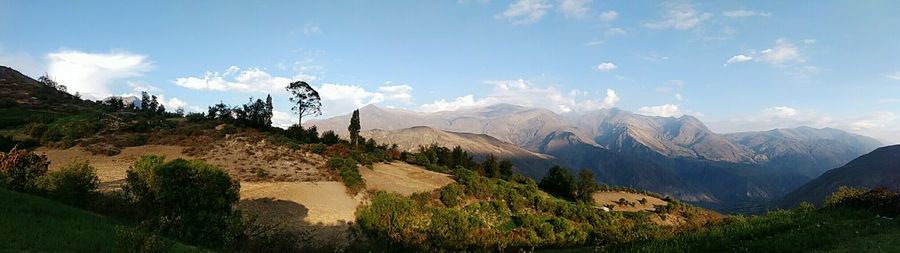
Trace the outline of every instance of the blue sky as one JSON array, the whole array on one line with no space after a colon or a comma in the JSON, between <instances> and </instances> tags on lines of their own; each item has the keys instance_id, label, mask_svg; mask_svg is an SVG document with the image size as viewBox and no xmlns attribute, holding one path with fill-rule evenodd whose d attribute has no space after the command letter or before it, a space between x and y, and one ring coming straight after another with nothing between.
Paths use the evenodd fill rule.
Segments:
<instances>
[{"instance_id":1,"label":"blue sky","mask_svg":"<svg viewBox=\"0 0 900 253\"><path fill-rule=\"evenodd\" d=\"M668 116L695 115L719 133L800 126L833 127L879 138L888 143L900 143L900 24L900 1L678 1L570 0L458 1L88 1L0 1L0 65L11 66L33 77L46 73L87 97L134 94L144 89L163 96L169 106L198 111L220 100L234 105L271 92L276 101L276 122L281 125L293 123L283 87L291 80L307 80L323 93L325 117L341 114L370 103L419 111L451 110L500 103L509 103L543 107L559 112L575 112L614 107L649 115Z\"/></svg>"}]
</instances>

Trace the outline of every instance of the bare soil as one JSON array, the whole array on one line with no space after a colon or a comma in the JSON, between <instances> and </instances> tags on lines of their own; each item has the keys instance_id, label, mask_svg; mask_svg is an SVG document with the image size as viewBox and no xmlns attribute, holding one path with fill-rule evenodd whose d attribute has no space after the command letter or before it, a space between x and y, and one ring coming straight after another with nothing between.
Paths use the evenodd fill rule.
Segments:
<instances>
[{"instance_id":1,"label":"bare soil","mask_svg":"<svg viewBox=\"0 0 900 253\"><path fill-rule=\"evenodd\" d=\"M417 192L433 191L454 182L450 175L426 170L421 167L402 162L395 162L391 163L375 163L372 169L364 167L359 168L360 173L365 180L366 184L368 190L378 190L397 193L407 196Z\"/></svg>"},{"instance_id":2,"label":"bare soil","mask_svg":"<svg viewBox=\"0 0 900 253\"><path fill-rule=\"evenodd\" d=\"M622 191L607 191L605 192L598 192L593 195L595 201L595 205L600 206L604 206L610 204L614 206L613 211L633 212L644 211L655 211L654 205L665 205L668 203L661 199L647 195ZM634 206L628 205L622 205L615 203L623 198L629 202L634 203ZM645 204L642 204L638 201L645 198L647 200Z\"/></svg>"}]
</instances>

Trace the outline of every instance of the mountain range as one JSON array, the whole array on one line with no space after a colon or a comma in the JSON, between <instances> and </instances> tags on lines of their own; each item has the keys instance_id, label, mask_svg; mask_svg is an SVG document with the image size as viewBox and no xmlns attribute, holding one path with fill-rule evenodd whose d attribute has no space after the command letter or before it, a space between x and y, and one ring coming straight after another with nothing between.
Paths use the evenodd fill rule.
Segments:
<instances>
[{"instance_id":1,"label":"mountain range","mask_svg":"<svg viewBox=\"0 0 900 253\"><path fill-rule=\"evenodd\" d=\"M409 148L436 143L443 146L459 146L472 153L484 155L492 154L514 161L515 169L532 178L540 178L551 164L559 164L572 169L591 169L599 181L607 184L641 188L666 194L707 207L723 210L746 208L772 202L826 171L837 167L880 146L878 140L830 128L818 129L806 127L755 132L720 134L710 130L698 119L692 116L670 117L645 116L614 108L561 114L546 109L504 104L498 104L479 108L427 113L380 107L369 105L360 109L361 126L365 136L386 143L394 143ZM320 131L331 130L342 136L346 135L350 114L319 120L311 120L304 125L315 125Z\"/></svg>"}]
</instances>

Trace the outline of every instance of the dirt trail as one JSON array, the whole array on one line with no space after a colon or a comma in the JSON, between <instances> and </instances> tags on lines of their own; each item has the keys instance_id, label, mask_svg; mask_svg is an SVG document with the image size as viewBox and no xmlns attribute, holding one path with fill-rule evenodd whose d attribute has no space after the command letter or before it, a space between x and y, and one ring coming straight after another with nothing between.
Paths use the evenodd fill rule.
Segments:
<instances>
[{"instance_id":1,"label":"dirt trail","mask_svg":"<svg viewBox=\"0 0 900 253\"><path fill-rule=\"evenodd\" d=\"M416 192L431 191L442 187L454 182L450 175L426 170L421 167L401 162L395 162L389 164L379 163L375 164L371 170L365 167L359 167L360 173L366 182L367 189L372 190L380 190L397 193L408 196Z\"/></svg>"},{"instance_id":2,"label":"dirt trail","mask_svg":"<svg viewBox=\"0 0 900 253\"><path fill-rule=\"evenodd\" d=\"M654 205L664 205L668 204L664 200L654 197L642 194L620 191L612 191L610 192L598 192L593 195L595 201L595 205L602 206L610 204L614 206L613 210L616 211L630 212L645 211L654 211ZM634 203L634 206L628 205L620 205L616 203L623 198L629 202ZM647 202L643 205L638 201L646 197Z\"/></svg>"}]
</instances>

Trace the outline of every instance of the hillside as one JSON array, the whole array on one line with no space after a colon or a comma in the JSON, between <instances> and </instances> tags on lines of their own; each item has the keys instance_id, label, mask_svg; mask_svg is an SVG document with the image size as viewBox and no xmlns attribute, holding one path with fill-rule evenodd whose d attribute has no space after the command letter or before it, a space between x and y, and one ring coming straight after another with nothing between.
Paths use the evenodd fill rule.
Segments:
<instances>
[{"instance_id":1,"label":"hillside","mask_svg":"<svg viewBox=\"0 0 900 253\"><path fill-rule=\"evenodd\" d=\"M825 198L841 186L872 189L878 187L886 187L900 190L900 145L895 145L879 148L853 160L841 167L833 169L793 191L785 196L780 205L786 207L791 207L805 201L818 205L822 203Z\"/></svg>"},{"instance_id":2,"label":"hillside","mask_svg":"<svg viewBox=\"0 0 900 253\"><path fill-rule=\"evenodd\" d=\"M554 157L529 151L487 135L482 134L460 133L440 130L421 126L390 131L376 129L360 133L366 139L373 139L380 143L388 143L397 144L401 150L410 151L416 151L419 147L435 144L446 147L454 147L458 146L477 157L482 158L492 155L498 158L511 160L516 170L528 176L537 177L543 176L545 170L558 162Z\"/></svg>"},{"instance_id":3,"label":"hillside","mask_svg":"<svg viewBox=\"0 0 900 253\"><path fill-rule=\"evenodd\" d=\"M896 240L900 235L900 219L886 218L867 210L841 209L821 209L805 211L781 211L754 217L737 217L718 225L709 226L696 231L688 232L667 239L636 242L631 244L603 249L599 252L619 253L636 252L676 252L680 253L703 252L870 252L900 252L900 241ZM550 252L578 252L574 251L547 251Z\"/></svg>"},{"instance_id":4,"label":"hillside","mask_svg":"<svg viewBox=\"0 0 900 253\"><path fill-rule=\"evenodd\" d=\"M7 252L115 252L120 251L118 243L125 243L125 239L117 234L131 229L130 225L123 224L112 219L58 203L41 197L0 189L0 224L0 251ZM205 251L175 242L169 252L205 252Z\"/></svg>"}]
</instances>

